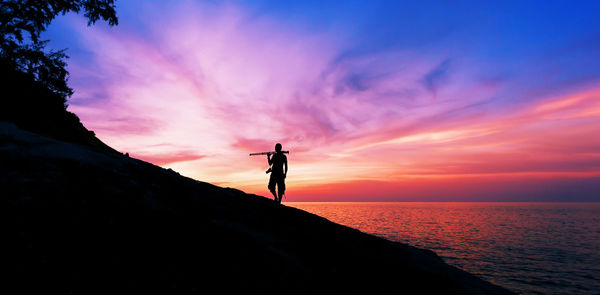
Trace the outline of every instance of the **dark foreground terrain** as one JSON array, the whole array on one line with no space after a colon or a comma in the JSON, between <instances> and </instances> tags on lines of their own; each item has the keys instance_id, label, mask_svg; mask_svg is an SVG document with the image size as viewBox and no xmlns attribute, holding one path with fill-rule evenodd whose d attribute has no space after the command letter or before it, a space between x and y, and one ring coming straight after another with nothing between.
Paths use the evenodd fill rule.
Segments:
<instances>
[{"instance_id":1,"label":"dark foreground terrain","mask_svg":"<svg viewBox=\"0 0 600 295\"><path fill-rule=\"evenodd\" d=\"M11 123L0 122L0 168L1 206L6 223L2 243L6 249L1 263L9 275L4 277L3 288L13 289L9 294L27 293L48 294L133 294L156 293L166 294L227 293L234 291L241 293L280 294L298 293L373 294L389 293L402 294L505 294L510 292L444 263L435 253L368 235L306 212L274 203L269 199L197 181L142 161L126 157L111 150L65 142L22 130Z\"/></svg>"}]
</instances>

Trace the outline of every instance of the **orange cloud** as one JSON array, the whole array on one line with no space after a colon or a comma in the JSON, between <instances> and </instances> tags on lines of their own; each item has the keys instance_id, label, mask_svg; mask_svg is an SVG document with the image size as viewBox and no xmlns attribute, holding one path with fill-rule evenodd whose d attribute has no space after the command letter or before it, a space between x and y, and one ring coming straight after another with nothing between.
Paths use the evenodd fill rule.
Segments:
<instances>
[{"instance_id":1,"label":"orange cloud","mask_svg":"<svg viewBox=\"0 0 600 295\"><path fill-rule=\"evenodd\" d=\"M192 161L201 159L205 157L205 155L200 155L193 151L172 151L167 153L157 154L142 154L136 153L131 155L131 156L139 159L145 161L161 166L175 163L180 162Z\"/></svg>"}]
</instances>

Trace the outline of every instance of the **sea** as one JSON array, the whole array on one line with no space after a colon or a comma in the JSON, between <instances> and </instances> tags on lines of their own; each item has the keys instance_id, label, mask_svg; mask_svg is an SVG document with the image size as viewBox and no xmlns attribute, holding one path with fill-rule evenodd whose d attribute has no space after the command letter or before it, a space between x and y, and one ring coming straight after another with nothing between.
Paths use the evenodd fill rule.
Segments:
<instances>
[{"instance_id":1,"label":"sea","mask_svg":"<svg viewBox=\"0 0 600 295\"><path fill-rule=\"evenodd\" d=\"M465 202L286 202L285 205L304 210L358 230L391 240L435 251L444 261L479 277L520 294L600 294L600 203L595 203Z\"/></svg>"}]
</instances>

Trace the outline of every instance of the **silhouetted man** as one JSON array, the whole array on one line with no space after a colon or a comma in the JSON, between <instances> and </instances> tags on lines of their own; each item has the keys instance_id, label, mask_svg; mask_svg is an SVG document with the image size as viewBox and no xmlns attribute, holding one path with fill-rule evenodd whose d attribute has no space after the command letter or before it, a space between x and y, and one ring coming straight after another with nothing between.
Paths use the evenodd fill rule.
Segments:
<instances>
[{"instance_id":1,"label":"silhouetted man","mask_svg":"<svg viewBox=\"0 0 600 295\"><path fill-rule=\"evenodd\" d=\"M270 152L267 156L269 166L271 166L271 173L268 188L273 195L274 196L274 200L280 203L285 192L285 180L288 169L287 158L282 152L282 146L279 142L275 146L275 152L272 158ZM277 184L277 193L276 195L275 188Z\"/></svg>"}]
</instances>

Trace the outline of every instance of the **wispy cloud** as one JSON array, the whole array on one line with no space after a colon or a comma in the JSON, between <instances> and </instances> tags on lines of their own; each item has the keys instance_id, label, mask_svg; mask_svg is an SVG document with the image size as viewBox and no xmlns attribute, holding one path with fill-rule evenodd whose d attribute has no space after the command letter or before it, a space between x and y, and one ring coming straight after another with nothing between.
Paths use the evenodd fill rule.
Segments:
<instances>
[{"instance_id":1,"label":"wispy cloud","mask_svg":"<svg viewBox=\"0 0 600 295\"><path fill-rule=\"evenodd\" d=\"M423 83L428 90L435 96L439 87L441 87L442 83L445 82L449 73L448 72L450 67L451 59L446 59L438 65L432 69L425 75L423 79Z\"/></svg>"},{"instance_id":2,"label":"wispy cloud","mask_svg":"<svg viewBox=\"0 0 600 295\"><path fill-rule=\"evenodd\" d=\"M69 107L102 139L119 150L199 179L263 192L265 179L263 158L248 158L247 153L271 150L277 141L290 151L290 187L310 191L310 186L351 181L403 182L407 179L521 174L555 175L600 172L600 136L600 76L590 70L584 80L558 77L547 69L561 69L555 64L525 68L530 62L515 58L516 65L482 57L464 50L423 49L424 45L371 48L357 44L353 36L333 26L317 30L302 30L274 15L250 13L240 6L186 3L177 5L147 6L136 23L129 23L126 15L118 28L87 27L81 19L66 17L63 23L77 39L85 54L72 54L71 64L72 84L76 90ZM401 193L401 189L388 186L390 195ZM556 80L563 83L559 91L553 92ZM454 31L438 37L450 39Z\"/></svg>"}]
</instances>

